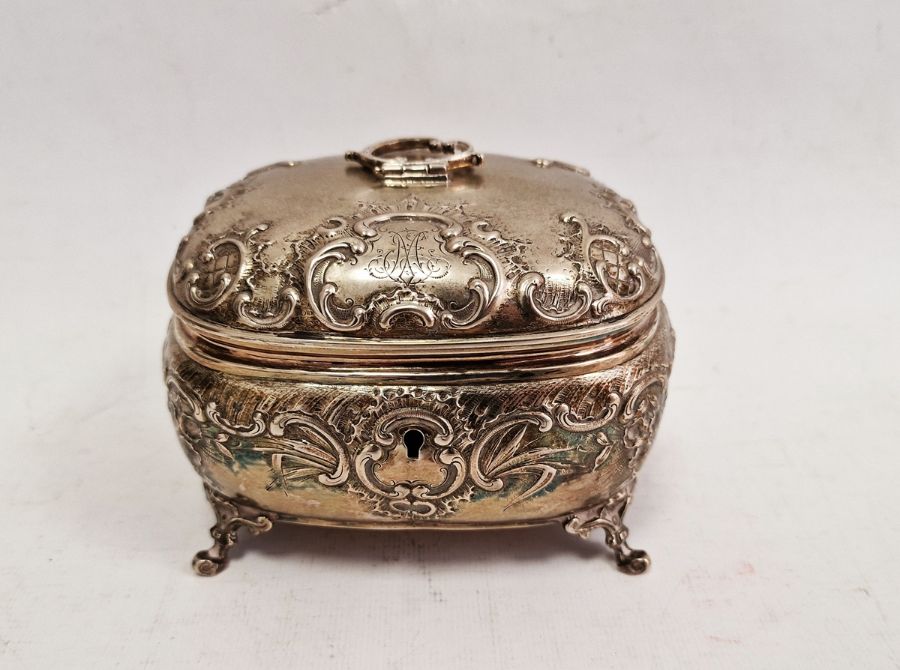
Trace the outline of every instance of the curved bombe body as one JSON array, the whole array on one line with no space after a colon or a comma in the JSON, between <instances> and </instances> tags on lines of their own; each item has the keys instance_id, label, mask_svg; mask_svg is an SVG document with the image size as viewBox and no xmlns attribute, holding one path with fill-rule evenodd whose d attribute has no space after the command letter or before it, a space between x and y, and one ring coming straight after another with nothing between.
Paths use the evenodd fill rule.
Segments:
<instances>
[{"instance_id":1,"label":"curved bombe body","mask_svg":"<svg viewBox=\"0 0 900 670\"><path fill-rule=\"evenodd\" d=\"M466 144L414 139L386 143L347 157L362 167L334 158L273 165L212 196L179 248L168 283L174 313L164 353L169 404L182 446L202 479L217 516L213 547L194 557L199 574L216 574L242 527L254 534L270 529L274 521L368 528L494 528L558 522L579 535L603 528L622 568L636 574L650 565L646 553L628 548L623 514L662 413L675 341L661 297L664 270L632 204L569 164L473 154Z\"/></svg>"}]
</instances>

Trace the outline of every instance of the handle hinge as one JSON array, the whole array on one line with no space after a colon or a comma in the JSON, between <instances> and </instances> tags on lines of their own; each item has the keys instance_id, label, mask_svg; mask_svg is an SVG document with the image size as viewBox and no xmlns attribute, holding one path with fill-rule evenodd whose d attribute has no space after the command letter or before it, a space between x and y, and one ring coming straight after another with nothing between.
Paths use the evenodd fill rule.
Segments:
<instances>
[{"instance_id":1,"label":"handle hinge","mask_svg":"<svg viewBox=\"0 0 900 670\"><path fill-rule=\"evenodd\" d=\"M445 142L431 138L404 138L384 142L368 147L361 152L351 151L344 154L347 160L357 162L382 180L384 185L392 187L428 186L445 185L449 183L451 170L478 166L483 163L483 155L474 152L470 144L462 141Z\"/></svg>"}]
</instances>

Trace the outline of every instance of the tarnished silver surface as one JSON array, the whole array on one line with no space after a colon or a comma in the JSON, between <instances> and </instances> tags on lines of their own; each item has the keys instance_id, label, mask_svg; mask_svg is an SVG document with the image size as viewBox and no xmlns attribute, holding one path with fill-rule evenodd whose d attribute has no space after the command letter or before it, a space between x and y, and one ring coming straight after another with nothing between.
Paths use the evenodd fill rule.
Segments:
<instances>
[{"instance_id":1,"label":"tarnished silver surface","mask_svg":"<svg viewBox=\"0 0 900 670\"><path fill-rule=\"evenodd\" d=\"M215 574L224 564L239 527L266 531L273 520L375 528L487 528L559 521L579 536L603 528L623 570L638 573L650 565L645 553L628 549L623 517L639 467L652 442L664 403L675 340L662 302L663 270L647 229L639 221L633 205L573 166L561 162L476 154L467 143L417 139L390 141L347 156L270 165L212 196L179 248L169 279L169 297L175 313L164 353L170 406L183 447L203 479L217 514L213 548L194 560L198 573Z\"/></svg>"}]
</instances>

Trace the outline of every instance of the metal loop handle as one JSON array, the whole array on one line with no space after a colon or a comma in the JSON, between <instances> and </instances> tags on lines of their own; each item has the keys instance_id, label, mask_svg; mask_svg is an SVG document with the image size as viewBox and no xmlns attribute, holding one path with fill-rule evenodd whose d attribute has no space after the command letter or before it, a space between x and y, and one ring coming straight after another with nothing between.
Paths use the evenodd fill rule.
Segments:
<instances>
[{"instance_id":1,"label":"metal loop handle","mask_svg":"<svg viewBox=\"0 0 900 670\"><path fill-rule=\"evenodd\" d=\"M469 143L461 141L446 142L432 138L399 138L372 145L359 152L351 150L344 155L347 160L357 162L380 178L386 186L406 187L420 185L428 186L449 184L449 174L452 170L477 166L483 164L483 155L475 152Z\"/></svg>"}]
</instances>

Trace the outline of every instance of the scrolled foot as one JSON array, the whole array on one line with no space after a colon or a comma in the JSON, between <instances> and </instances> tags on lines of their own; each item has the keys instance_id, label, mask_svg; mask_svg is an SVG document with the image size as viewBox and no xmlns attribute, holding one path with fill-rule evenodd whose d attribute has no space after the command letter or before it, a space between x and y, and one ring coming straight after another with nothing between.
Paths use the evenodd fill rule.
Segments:
<instances>
[{"instance_id":1,"label":"scrolled foot","mask_svg":"<svg viewBox=\"0 0 900 670\"><path fill-rule=\"evenodd\" d=\"M643 574L651 565L650 557L645 551L631 548L627 542L629 531L623 521L623 517L631 498L631 489L634 482L630 483L602 505L574 514L565 521L564 526L565 530L586 539L594 529L602 529L605 533L607 546L613 550L618 568L624 573L634 575Z\"/></svg>"},{"instance_id":2,"label":"scrolled foot","mask_svg":"<svg viewBox=\"0 0 900 670\"><path fill-rule=\"evenodd\" d=\"M227 556L213 556L210 550L202 550L196 553L192 561L192 566L196 574L203 576L214 576L224 569L227 564Z\"/></svg>"},{"instance_id":3,"label":"scrolled foot","mask_svg":"<svg viewBox=\"0 0 900 670\"><path fill-rule=\"evenodd\" d=\"M650 556L644 551L631 549L625 542L615 551L615 556L617 565L619 570L627 574L634 575L644 574L651 564Z\"/></svg>"},{"instance_id":4,"label":"scrolled foot","mask_svg":"<svg viewBox=\"0 0 900 670\"><path fill-rule=\"evenodd\" d=\"M192 566L196 574L203 576L214 576L227 567L230 548L237 542L239 529L246 528L253 536L272 529L273 519L269 514L240 505L222 496L207 486L206 494L216 514L217 523L209 530L214 542L209 549L197 552L192 561Z\"/></svg>"}]
</instances>

